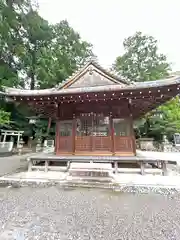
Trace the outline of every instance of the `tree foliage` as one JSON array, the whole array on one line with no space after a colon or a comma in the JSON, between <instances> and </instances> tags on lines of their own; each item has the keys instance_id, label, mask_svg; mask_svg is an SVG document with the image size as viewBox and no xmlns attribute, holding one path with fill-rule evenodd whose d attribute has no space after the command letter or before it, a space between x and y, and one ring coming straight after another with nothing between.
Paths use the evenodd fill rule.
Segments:
<instances>
[{"instance_id":1,"label":"tree foliage","mask_svg":"<svg viewBox=\"0 0 180 240\"><path fill-rule=\"evenodd\" d=\"M168 76L168 72L170 69L170 67L166 60L166 56L158 52L157 40L155 40L152 36L144 35L140 32L136 32L135 35L131 36L124 40L123 44L125 52L122 56L117 57L113 66L114 70L118 72L118 73L132 81L149 81L159 79Z\"/></svg>"},{"instance_id":2,"label":"tree foliage","mask_svg":"<svg viewBox=\"0 0 180 240\"><path fill-rule=\"evenodd\" d=\"M178 96L177 97L172 99L172 100L165 104L159 107L158 110L160 114L160 116L153 116L150 118L149 119L150 126L149 127L149 134L154 135L156 138L161 140L163 135L167 135L169 139L173 139L173 134L176 133L180 133L180 100Z\"/></svg>"},{"instance_id":3,"label":"tree foliage","mask_svg":"<svg viewBox=\"0 0 180 240\"><path fill-rule=\"evenodd\" d=\"M115 62L113 66L114 70L116 71L124 77L132 81L147 81L156 80L167 77L169 74L170 66L166 59L166 56L162 54L158 51L157 41L152 36L144 35L140 32L138 32L124 40L123 46L124 44L125 53L121 56L117 57ZM179 97L176 97L167 103L159 107L155 113L161 113L159 114L154 114L154 112L146 114L143 119L139 119L136 123L137 135L141 137L143 136L148 137L153 137L157 140L162 140L163 135L167 135L172 140L172 135L176 132L180 132L180 110Z\"/></svg>"},{"instance_id":4,"label":"tree foliage","mask_svg":"<svg viewBox=\"0 0 180 240\"><path fill-rule=\"evenodd\" d=\"M61 82L70 76L79 67L84 64L84 63L89 57L93 55L92 50L92 45L82 40L79 34L75 32L73 28L69 26L68 22L65 20L58 23L51 27L52 31L52 41L48 48L43 48L41 54L40 61L40 65L43 65L44 67L40 67L38 73L38 79L42 79L39 82L39 87L42 88L52 87Z\"/></svg>"},{"instance_id":5,"label":"tree foliage","mask_svg":"<svg viewBox=\"0 0 180 240\"><path fill-rule=\"evenodd\" d=\"M92 50L92 45L82 40L79 34L65 21L52 25L49 23L39 15L37 4L32 0L0 0L0 90L3 86L27 88L32 89L52 87L64 80L76 70L89 56L93 55ZM0 100L0 124L8 123L9 121L12 128L24 130L28 132L27 126L32 130L32 126L28 125L28 121L25 117L27 112L25 111L20 112L16 107L9 103L4 104L4 100ZM42 126L39 128L44 129L48 122L41 121ZM40 126L38 121L38 127L35 126L35 131Z\"/></svg>"},{"instance_id":6,"label":"tree foliage","mask_svg":"<svg viewBox=\"0 0 180 240\"><path fill-rule=\"evenodd\" d=\"M10 120L10 113L5 111L2 109L0 109L0 126L5 126L3 125L9 124Z\"/></svg>"}]
</instances>

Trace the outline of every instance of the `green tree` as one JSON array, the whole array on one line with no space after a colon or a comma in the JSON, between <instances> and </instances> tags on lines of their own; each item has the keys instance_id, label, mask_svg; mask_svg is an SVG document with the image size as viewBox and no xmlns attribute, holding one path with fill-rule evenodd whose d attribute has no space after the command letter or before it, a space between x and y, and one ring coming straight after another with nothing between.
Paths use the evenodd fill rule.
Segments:
<instances>
[{"instance_id":1,"label":"green tree","mask_svg":"<svg viewBox=\"0 0 180 240\"><path fill-rule=\"evenodd\" d=\"M93 55L92 49L92 45L82 40L79 34L70 26L66 20L64 20L59 23L52 26L53 36L51 44L47 47L42 49L41 54L39 60L39 65L37 78L39 79L39 84L40 88L54 87L57 84L61 82L67 78L72 75L72 73L76 71L78 67L82 66L87 59L88 58Z\"/></svg>"},{"instance_id":2,"label":"green tree","mask_svg":"<svg viewBox=\"0 0 180 240\"><path fill-rule=\"evenodd\" d=\"M3 125L9 124L10 120L10 113L6 112L2 109L0 109L0 126L5 126Z\"/></svg>"},{"instance_id":3,"label":"green tree","mask_svg":"<svg viewBox=\"0 0 180 240\"><path fill-rule=\"evenodd\" d=\"M4 126L4 125L9 123L10 119L10 113L6 112L4 109L4 95L2 91L1 92L2 88L1 90L1 84L0 87L0 127ZM2 80L0 78L0 84Z\"/></svg>"},{"instance_id":4,"label":"green tree","mask_svg":"<svg viewBox=\"0 0 180 240\"><path fill-rule=\"evenodd\" d=\"M124 40L123 46L124 44L125 53L121 56L117 57L115 62L113 66L114 70L116 71L124 77L132 81L148 81L161 79L169 75L170 66L166 59L165 55L159 53L158 49L157 42L152 36L144 35L140 32L134 34L136 35L131 36ZM137 130L137 135L149 137L153 137L157 140L162 140L163 135L167 135L170 139L175 132L180 132L180 112L179 97L178 97L161 106L157 109L157 113L160 113L160 115L155 112L148 113L144 118L136 122Z\"/></svg>"},{"instance_id":5,"label":"green tree","mask_svg":"<svg viewBox=\"0 0 180 240\"><path fill-rule=\"evenodd\" d=\"M173 134L176 133L180 133L180 100L178 96L177 97L172 99L172 100L167 103L163 105L158 108L158 112L161 114L159 116L153 115L149 118L149 135L156 136L154 137L158 140L162 140L162 136L166 134L171 141L173 138Z\"/></svg>"},{"instance_id":6,"label":"green tree","mask_svg":"<svg viewBox=\"0 0 180 240\"><path fill-rule=\"evenodd\" d=\"M40 88L45 88L52 87L69 77L76 69L84 63L88 57L92 55L92 45L82 40L79 34L71 27L66 20L54 25L51 25L38 14L38 9L32 0L0 0L0 72L0 90L3 86L29 88L31 89ZM28 120L24 117L28 115L18 105L18 108L10 103L6 103L2 100L0 100L0 123L9 122L12 128L17 129L22 129L27 132L31 127L27 130ZM42 123L42 129L46 129L47 122L41 121L34 127L35 131Z\"/></svg>"},{"instance_id":7,"label":"green tree","mask_svg":"<svg viewBox=\"0 0 180 240\"><path fill-rule=\"evenodd\" d=\"M152 36L144 35L140 32L136 32L133 36L131 36L124 40L123 44L125 52L122 56L117 57L113 66L113 69L123 76L127 78L132 81L148 81L160 79L168 76L168 72L170 69L170 65L167 63L166 56L162 54L159 54L158 50L157 41Z\"/></svg>"},{"instance_id":8,"label":"green tree","mask_svg":"<svg viewBox=\"0 0 180 240\"><path fill-rule=\"evenodd\" d=\"M21 56L24 49L24 40L23 35L24 31L23 24L23 19L26 14L30 8L31 4L29 0L0 0L0 57L0 72L1 84L8 86L15 86L20 85L19 73L21 70Z\"/></svg>"},{"instance_id":9,"label":"green tree","mask_svg":"<svg viewBox=\"0 0 180 240\"><path fill-rule=\"evenodd\" d=\"M37 11L37 10L30 9L30 11L25 15L23 21L24 35L24 50L23 55L21 59L22 63L22 69L24 72L24 74L28 81L25 81L25 84L29 86L32 90L36 88L41 80L38 77L40 69L44 69L41 71L46 71L46 69L41 60L43 56L43 51L48 50L48 46L51 42L53 37L52 32L52 30L48 22L41 17L39 15Z\"/></svg>"},{"instance_id":10,"label":"green tree","mask_svg":"<svg viewBox=\"0 0 180 240\"><path fill-rule=\"evenodd\" d=\"M22 32L24 31L22 23L22 18L27 12L30 6L30 0L0 0L0 91L2 91L2 85L13 87L20 85L21 83L19 76L19 72L21 71L21 56L23 49L23 43ZM7 106L1 96L0 103L0 124L1 126L5 124L10 122L10 113L8 113Z\"/></svg>"}]
</instances>

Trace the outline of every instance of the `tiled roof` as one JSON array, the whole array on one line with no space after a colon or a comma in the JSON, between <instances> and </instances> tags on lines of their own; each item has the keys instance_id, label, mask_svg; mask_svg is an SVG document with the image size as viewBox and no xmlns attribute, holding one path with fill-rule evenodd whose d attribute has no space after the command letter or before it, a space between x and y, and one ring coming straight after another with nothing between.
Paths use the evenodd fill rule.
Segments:
<instances>
[{"instance_id":1,"label":"tiled roof","mask_svg":"<svg viewBox=\"0 0 180 240\"><path fill-rule=\"evenodd\" d=\"M175 85L176 84L180 84L180 77L174 77L170 78L147 82L137 82L129 85L123 86L119 84L110 85L104 86L88 87L82 88L76 88L58 89L54 88L41 90L24 90L20 89L6 88L6 94L10 96L19 96L17 95L24 96L34 96L39 95L43 96L52 95L60 95L71 94L87 92L104 92L121 90L123 91L127 90L151 88L152 88Z\"/></svg>"},{"instance_id":2,"label":"tiled roof","mask_svg":"<svg viewBox=\"0 0 180 240\"><path fill-rule=\"evenodd\" d=\"M111 72L108 71L101 67L98 63L93 60L91 60L86 63L84 67L83 67L77 71L71 76L69 78L53 88L48 89L36 90L29 90L10 88L5 88L5 91L6 95L13 96L36 96L41 95L39 96L57 95L74 94L90 92L96 92L121 91L139 89L152 88L161 87L171 85L180 84L180 76L175 76L160 80L145 82L132 82L125 80ZM112 84L106 85L98 85L98 84L91 86L77 87L77 86L72 88L70 87L66 87L69 83L73 82L79 78L80 79L81 78L81 74L86 70L88 70L91 66L100 71L108 78L112 81Z\"/></svg>"}]
</instances>

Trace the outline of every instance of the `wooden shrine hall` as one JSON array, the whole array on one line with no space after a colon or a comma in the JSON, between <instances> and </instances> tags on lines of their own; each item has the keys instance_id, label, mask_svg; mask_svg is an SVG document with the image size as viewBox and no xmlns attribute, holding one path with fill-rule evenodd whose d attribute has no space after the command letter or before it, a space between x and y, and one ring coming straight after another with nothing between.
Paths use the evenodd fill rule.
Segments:
<instances>
[{"instance_id":1,"label":"wooden shrine hall","mask_svg":"<svg viewBox=\"0 0 180 240\"><path fill-rule=\"evenodd\" d=\"M47 117L56 121L55 149L56 155L85 155L108 156L112 155L119 156L132 156L136 155L136 151L135 136L133 130L133 120L140 118L145 114L174 97L179 93L180 83L180 77L172 77L162 80L147 82L130 82L107 71L93 61L89 61L86 65L76 72L68 79L51 89L37 90L28 90L8 88L5 89L6 96L18 102L25 103L38 114L43 114Z\"/></svg>"}]
</instances>

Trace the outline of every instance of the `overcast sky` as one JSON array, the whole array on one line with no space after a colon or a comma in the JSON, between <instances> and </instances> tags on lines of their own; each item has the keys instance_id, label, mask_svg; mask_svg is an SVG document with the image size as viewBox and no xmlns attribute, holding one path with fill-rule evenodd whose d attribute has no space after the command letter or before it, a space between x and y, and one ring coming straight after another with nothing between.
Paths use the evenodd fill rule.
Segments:
<instances>
[{"instance_id":1,"label":"overcast sky","mask_svg":"<svg viewBox=\"0 0 180 240\"><path fill-rule=\"evenodd\" d=\"M137 31L142 31L143 33L152 35L157 39L159 48L162 53L166 54L168 61L172 63L173 70L180 70L180 30L179 26L180 22L180 0L39 0L40 14L46 19L52 23L58 22L64 19L67 19L71 26L77 31L78 31L83 39L93 44L94 48L94 52L98 57L99 63L105 67L109 68L117 56L123 53L123 45L122 45L124 38L134 34Z\"/></svg>"}]
</instances>

